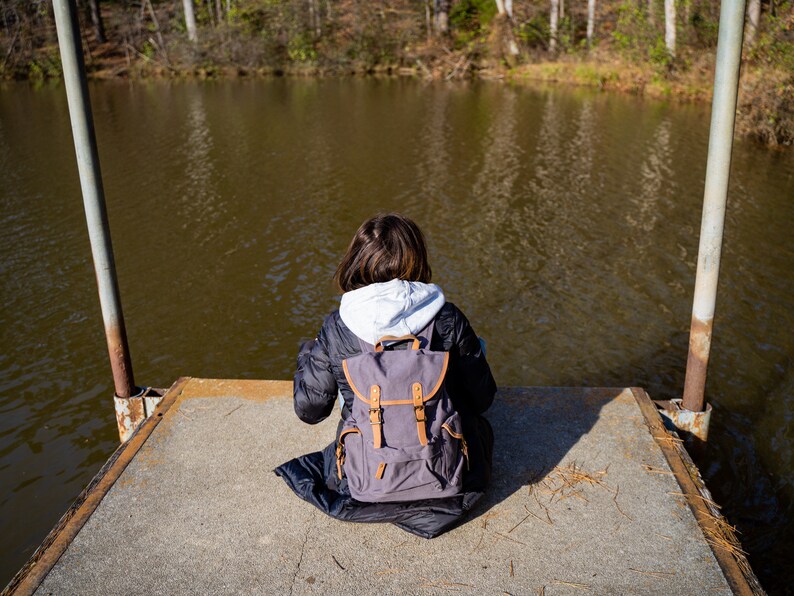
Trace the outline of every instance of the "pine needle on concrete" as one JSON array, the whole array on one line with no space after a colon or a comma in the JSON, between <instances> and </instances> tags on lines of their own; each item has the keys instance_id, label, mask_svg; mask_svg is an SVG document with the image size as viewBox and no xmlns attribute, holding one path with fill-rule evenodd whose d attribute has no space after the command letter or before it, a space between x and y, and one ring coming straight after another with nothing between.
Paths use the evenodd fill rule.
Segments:
<instances>
[{"instance_id":1,"label":"pine needle on concrete","mask_svg":"<svg viewBox=\"0 0 794 596\"><path fill-rule=\"evenodd\" d=\"M461 591L460 588L469 588L474 587L469 584L456 582L452 582L444 580L430 580L424 577L418 578L425 583L418 585L419 588L437 588L450 591Z\"/></svg>"},{"instance_id":2,"label":"pine needle on concrete","mask_svg":"<svg viewBox=\"0 0 794 596\"><path fill-rule=\"evenodd\" d=\"M619 492L619 485L618 485L613 496L613 501L618 511L625 517L631 521L634 521L632 517L625 513L621 508L617 500L617 499Z\"/></svg>"},{"instance_id":3,"label":"pine needle on concrete","mask_svg":"<svg viewBox=\"0 0 794 596\"><path fill-rule=\"evenodd\" d=\"M660 468L656 468L650 465L644 464L643 467L645 471L650 473L657 474L674 475L674 472Z\"/></svg>"},{"instance_id":4,"label":"pine needle on concrete","mask_svg":"<svg viewBox=\"0 0 794 596\"><path fill-rule=\"evenodd\" d=\"M545 479L541 483L550 495L549 502L558 502L567 498L575 497L589 503L587 498L582 493L582 486L598 486L610 492L615 492L602 479L607 473L608 467L601 471L590 473L585 470L583 466L576 461L572 461L568 466L555 466L549 476Z\"/></svg>"},{"instance_id":5,"label":"pine needle on concrete","mask_svg":"<svg viewBox=\"0 0 794 596\"><path fill-rule=\"evenodd\" d=\"M548 510L546 510L546 515L547 513L548 520L546 520L535 514L530 511L528 511L529 516L531 516L548 525L554 525L550 518L549 516L548 518Z\"/></svg>"},{"instance_id":6,"label":"pine needle on concrete","mask_svg":"<svg viewBox=\"0 0 794 596\"><path fill-rule=\"evenodd\" d=\"M590 589L591 587L590 585L564 581L555 579L554 582L555 583L579 589Z\"/></svg>"},{"instance_id":7,"label":"pine needle on concrete","mask_svg":"<svg viewBox=\"0 0 794 596\"><path fill-rule=\"evenodd\" d=\"M522 542L504 534L497 532L493 533L497 536L515 543L525 546L527 546L526 543Z\"/></svg>"},{"instance_id":8,"label":"pine needle on concrete","mask_svg":"<svg viewBox=\"0 0 794 596\"><path fill-rule=\"evenodd\" d=\"M667 577L675 575L675 571L667 571L645 570L641 570L632 568L628 568L628 570L637 573L659 577Z\"/></svg>"}]
</instances>

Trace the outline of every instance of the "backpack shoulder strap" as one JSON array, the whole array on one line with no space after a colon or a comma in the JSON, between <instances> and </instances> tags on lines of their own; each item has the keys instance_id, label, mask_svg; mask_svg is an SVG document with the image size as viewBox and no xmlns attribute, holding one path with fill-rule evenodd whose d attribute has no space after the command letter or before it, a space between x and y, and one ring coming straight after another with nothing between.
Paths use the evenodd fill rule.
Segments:
<instances>
[{"instance_id":1,"label":"backpack shoulder strap","mask_svg":"<svg viewBox=\"0 0 794 596\"><path fill-rule=\"evenodd\" d=\"M420 345L419 344L420 349L429 349L432 340L432 336L434 328L435 318L432 318L424 328L414 335L419 339ZM371 344L356 336L356 338L361 348L362 353L371 353L376 351L375 344Z\"/></svg>"},{"instance_id":2,"label":"backpack shoulder strap","mask_svg":"<svg viewBox=\"0 0 794 596\"><path fill-rule=\"evenodd\" d=\"M367 342L356 336L358 342L362 353L375 352L375 345Z\"/></svg>"},{"instance_id":3,"label":"backpack shoulder strap","mask_svg":"<svg viewBox=\"0 0 794 596\"><path fill-rule=\"evenodd\" d=\"M420 349L429 349L432 339L433 329L434 331L435 316L423 329L416 334L420 341Z\"/></svg>"}]
</instances>

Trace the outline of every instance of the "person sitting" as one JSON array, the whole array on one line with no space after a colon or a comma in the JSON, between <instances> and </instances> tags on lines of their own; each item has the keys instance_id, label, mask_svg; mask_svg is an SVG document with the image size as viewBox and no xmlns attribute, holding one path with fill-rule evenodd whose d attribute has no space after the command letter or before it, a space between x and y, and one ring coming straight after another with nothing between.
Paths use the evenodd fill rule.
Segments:
<instances>
[{"instance_id":1,"label":"person sitting","mask_svg":"<svg viewBox=\"0 0 794 596\"><path fill-rule=\"evenodd\" d=\"M356 232L336 272L335 279L342 293L340 308L327 316L316 338L300 346L294 380L294 410L303 423L316 424L329 417L339 401L341 413L336 440L322 451L304 455L279 466L275 471L298 496L336 519L358 522L391 522L409 532L430 539L457 525L485 493L492 473L493 429L482 415L493 402L497 387L485 356L484 346L464 314L454 304L447 302L441 289L433 283L423 233L411 219L397 213L380 214L364 222ZM397 350L405 337L416 341L413 349L448 353L443 383L459 422L466 465L459 465L463 476L451 491L440 477L438 498L426 495L401 501L382 496L374 503L352 496L348 465L342 465L345 450L344 429L359 428L351 417L357 397L349 377L346 363L393 342ZM380 415L362 422L361 429L370 432L369 423L386 428L391 410L384 407ZM422 453L433 447L437 438L426 439ZM423 413L433 403L418 401ZM383 474L383 463L377 473Z\"/></svg>"}]
</instances>

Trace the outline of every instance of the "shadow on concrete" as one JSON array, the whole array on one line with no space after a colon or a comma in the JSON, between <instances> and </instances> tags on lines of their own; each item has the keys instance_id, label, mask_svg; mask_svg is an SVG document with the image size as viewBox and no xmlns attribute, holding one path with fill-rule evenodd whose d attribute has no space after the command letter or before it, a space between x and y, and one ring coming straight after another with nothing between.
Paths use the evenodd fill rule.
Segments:
<instances>
[{"instance_id":1,"label":"shadow on concrete","mask_svg":"<svg viewBox=\"0 0 794 596\"><path fill-rule=\"evenodd\" d=\"M485 496L475 508L468 520L470 522L517 492L537 483L565 459L566 455L582 436L590 432L598 419L602 407L614 399L622 392L622 388L597 388L577 390L578 396L573 396L571 391L563 388L504 388L499 391L493 405L486 415L494 429L495 436L492 483Z\"/></svg>"},{"instance_id":2,"label":"shadow on concrete","mask_svg":"<svg viewBox=\"0 0 794 596\"><path fill-rule=\"evenodd\" d=\"M501 388L492 407L486 414L494 429L493 479L485 497L472 512L469 521L478 517L513 494L538 482L565 459L566 455L582 436L590 432L598 419L602 408L620 394L622 387L644 387L654 399L677 397L683 386L689 333L675 332L616 368L576 376L561 370L555 380L560 387L530 388ZM584 398L571 397L562 387L587 387Z\"/></svg>"}]
</instances>

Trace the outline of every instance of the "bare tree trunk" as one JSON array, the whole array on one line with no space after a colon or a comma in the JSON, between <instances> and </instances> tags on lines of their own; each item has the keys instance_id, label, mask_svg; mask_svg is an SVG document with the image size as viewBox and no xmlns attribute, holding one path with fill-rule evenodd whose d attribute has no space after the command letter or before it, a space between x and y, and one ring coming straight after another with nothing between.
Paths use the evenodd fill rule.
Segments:
<instances>
[{"instance_id":1,"label":"bare tree trunk","mask_svg":"<svg viewBox=\"0 0 794 596\"><path fill-rule=\"evenodd\" d=\"M88 42L88 32L85 28L81 27L80 32L82 39L82 43L85 49L86 63L90 65L93 64L93 55L90 46Z\"/></svg>"},{"instance_id":2,"label":"bare tree trunk","mask_svg":"<svg viewBox=\"0 0 794 596\"><path fill-rule=\"evenodd\" d=\"M10 34L10 29L8 19L8 13L6 5L4 1L0 0L0 13L3 17L4 25L7 35Z\"/></svg>"},{"instance_id":3,"label":"bare tree trunk","mask_svg":"<svg viewBox=\"0 0 794 596\"><path fill-rule=\"evenodd\" d=\"M222 0L215 0L216 21L219 24L223 22Z\"/></svg>"},{"instance_id":4,"label":"bare tree trunk","mask_svg":"<svg viewBox=\"0 0 794 596\"><path fill-rule=\"evenodd\" d=\"M760 0L749 0L747 8L747 17L745 29L745 46L750 47L754 44L755 39L758 29L760 20L761 6Z\"/></svg>"},{"instance_id":5,"label":"bare tree trunk","mask_svg":"<svg viewBox=\"0 0 794 596\"><path fill-rule=\"evenodd\" d=\"M198 42L197 29L193 1L194 0L183 0L183 5L185 16L185 22L189 40L194 43Z\"/></svg>"},{"instance_id":6,"label":"bare tree trunk","mask_svg":"<svg viewBox=\"0 0 794 596\"><path fill-rule=\"evenodd\" d=\"M17 26L13 37L8 47L8 50L3 61L2 65L0 65L0 71L4 70L14 52L21 28L21 24L17 22ZM14 63L17 61L15 59Z\"/></svg>"},{"instance_id":7,"label":"bare tree trunk","mask_svg":"<svg viewBox=\"0 0 794 596\"><path fill-rule=\"evenodd\" d=\"M647 20L650 25L655 25L655 19L654 0L648 0L647 7Z\"/></svg>"},{"instance_id":8,"label":"bare tree trunk","mask_svg":"<svg viewBox=\"0 0 794 596\"><path fill-rule=\"evenodd\" d=\"M89 11L90 17L95 33L96 41L103 44L106 40L105 32L99 4L99 0L88 0L87 4Z\"/></svg>"},{"instance_id":9,"label":"bare tree trunk","mask_svg":"<svg viewBox=\"0 0 794 596\"><path fill-rule=\"evenodd\" d=\"M319 12L315 4L315 0L308 0L308 5L310 26L316 38L319 38L321 34L320 25Z\"/></svg>"},{"instance_id":10,"label":"bare tree trunk","mask_svg":"<svg viewBox=\"0 0 794 596\"><path fill-rule=\"evenodd\" d=\"M675 0L665 0L665 43L667 50L671 57L675 57L676 47L676 13Z\"/></svg>"},{"instance_id":11,"label":"bare tree trunk","mask_svg":"<svg viewBox=\"0 0 794 596\"><path fill-rule=\"evenodd\" d=\"M561 20L565 18L565 0L559 0L559 16L560 20Z\"/></svg>"},{"instance_id":12,"label":"bare tree trunk","mask_svg":"<svg viewBox=\"0 0 794 596\"><path fill-rule=\"evenodd\" d=\"M155 33L157 37L157 41L160 47L160 50L167 66L169 63L169 59L157 17L152 5L151 0L145 0L151 19L155 29Z\"/></svg>"},{"instance_id":13,"label":"bare tree trunk","mask_svg":"<svg viewBox=\"0 0 794 596\"><path fill-rule=\"evenodd\" d=\"M494 21L496 28L494 31L499 37L499 44L505 54L510 57L514 57L520 54L519 49L514 36L512 25L512 19L508 14L504 0L496 0L498 15Z\"/></svg>"},{"instance_id":14,"label":"bare tree trunk","mask_svg":"<svg viewBox=\"0 0 794 596\"><path fill-rule=\"evenodd\" d=\"M436 32L443 35L447 34L449 30L449 13L451 2L451 0L434 0L435 20L435 24Z\"/></svg>"},{"instance_id":15,"label":"bare tree trunk","mask_svg":"<svg viewBox=\"0 0 794 596\"><path fill-rule=\"evenodd\" d=\"M512 20L513 16L513 0L504 0L504 2L505 10L509 18Z\"/></svg>"},{"instance_id":16,"label":"bare tree trunk","mask_svg":"<svg viewBox=\"0 0 794 596\"><path fill-rule=\"evenodd\" d=\"M550 37L549 48L550 52L556 52L557 48L558 25L559 9L559 0L551 0L550 29Z\"/></svg>"},{"instance_id":17,"label":"bare tree trunk","mask_svg":"<svg viewBox=\"0 0 794 596\"><path fill-rule=\"evenodd\" d=\"M595 16L596 0L588 0L588 6L587 29L587 41L588 47L591 47L593 42L594 28Z\"/></svg>"},{"instance_id":18,"label":"bare tree trunk","mask_svg":"<svg viewBox=\"0 0 794 596\"><path fill-rule=\"evenodd\" d=\"M432 35L431 12L429 0L425 0L425 12L426 30L426 34L427 42L429 43L431 39Z\"/></svg>"}]
</instances>

